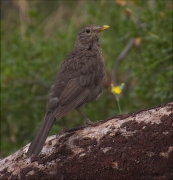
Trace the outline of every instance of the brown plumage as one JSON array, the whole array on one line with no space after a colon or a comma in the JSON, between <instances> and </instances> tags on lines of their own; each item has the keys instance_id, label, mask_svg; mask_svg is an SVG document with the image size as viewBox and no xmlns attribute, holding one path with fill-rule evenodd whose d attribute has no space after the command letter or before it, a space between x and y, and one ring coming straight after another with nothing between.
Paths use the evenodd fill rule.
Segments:
<instances>
[{"instance_id":1,"label":"brown plumage","mask_svg":"<svg viewBox=\"0 0 173 180\"><path fill-rule=\"evenodd\" d=\"M70 111L75 109L85 118L87 123L92 123L79 109L82 105L98 98L102 90L102 86L104 81L105 73L105 69L104 60L102 56L102 52L101 47L99 43L100 32L110 27L108 26L102 26L102 27L95 25L87 25L81 29L78 33L74 49L66 58L62 64L57 74L55 82L53 86L51 87L49 99L45 115L39 128L36 134L29 147L27 154L28 157L32 155L34 156L38 156L54 123L57 118L61 118L65 115Z\"/></svg>"}]
</instances>

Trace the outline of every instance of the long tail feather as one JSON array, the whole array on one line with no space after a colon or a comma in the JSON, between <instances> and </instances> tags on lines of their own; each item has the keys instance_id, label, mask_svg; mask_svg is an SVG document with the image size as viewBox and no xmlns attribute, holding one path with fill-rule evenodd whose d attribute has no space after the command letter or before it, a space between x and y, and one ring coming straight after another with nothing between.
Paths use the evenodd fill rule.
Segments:
<instances>
[{"instance_id":1,"label":"long tail feather","mask_svg":"<svg viewBox=\"0 0 173 180\"><path fill-rule=\"evenodd\" d=\"M38 156L42 149L50 131L52 127L53 126L56 119L55 116L55 112L51 113L49 112L48 114L47 112L35 136L30 145L27 153L27 157L30 157L31 155L36 156Z\"/></svg>"}]
</instances>

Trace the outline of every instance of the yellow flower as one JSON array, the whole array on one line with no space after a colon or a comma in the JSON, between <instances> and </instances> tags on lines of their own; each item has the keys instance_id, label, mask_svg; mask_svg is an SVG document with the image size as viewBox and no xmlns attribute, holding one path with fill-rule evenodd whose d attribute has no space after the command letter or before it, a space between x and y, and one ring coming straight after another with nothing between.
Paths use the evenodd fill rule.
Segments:
<instances>
[{"instance_id":1,"label":"yellow flower","mask_svg":"<svg viewBox=\"0 0 173 180\"><path fill-rule=\"evenodd\" d=\"M121 90L122 91L120 87L118 86L113 86L112 84L112 91L111 89L112 93L120 95L118 94L121 94Z\"/></svg>"}]
</instances>

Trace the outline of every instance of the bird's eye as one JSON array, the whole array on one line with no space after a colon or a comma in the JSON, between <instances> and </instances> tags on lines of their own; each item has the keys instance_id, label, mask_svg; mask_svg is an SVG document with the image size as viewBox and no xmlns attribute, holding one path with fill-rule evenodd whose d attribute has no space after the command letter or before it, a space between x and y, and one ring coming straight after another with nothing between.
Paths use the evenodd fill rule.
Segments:
<instances>
[{"instance_id":1,"label":"bird's eye","mask_svg":"<svg viewBox=\"0 0 173 180\"><path fill-rule=\"evenodd\" d=\"M88 29L86 29L86 33L90 34L88 33L90 33L90 30Z\"/></svg>"}]
</instances>

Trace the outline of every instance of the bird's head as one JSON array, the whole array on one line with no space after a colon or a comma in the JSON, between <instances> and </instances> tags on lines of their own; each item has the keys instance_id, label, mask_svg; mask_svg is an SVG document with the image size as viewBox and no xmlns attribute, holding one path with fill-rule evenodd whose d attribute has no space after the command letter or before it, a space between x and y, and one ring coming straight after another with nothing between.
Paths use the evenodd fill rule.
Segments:
<instances>
[{"instance_id":1,"label":"bird's head","mask_svg":"<svg viewBox=\"0 0 173 180\"><path fill-rule=\"evenodd\" d=\"M87 25L80 30L79 31L77 36L76 45L84 45L84 46L88 44L92 44L91 43L93 44L94 42L98 42L100 35L101 32L109 28L109 26L107 25L101 26L90 24L91 25Z\"/></svg>"}]
</instances>

